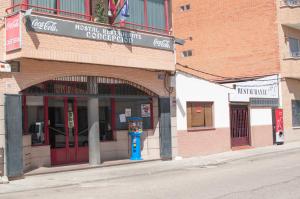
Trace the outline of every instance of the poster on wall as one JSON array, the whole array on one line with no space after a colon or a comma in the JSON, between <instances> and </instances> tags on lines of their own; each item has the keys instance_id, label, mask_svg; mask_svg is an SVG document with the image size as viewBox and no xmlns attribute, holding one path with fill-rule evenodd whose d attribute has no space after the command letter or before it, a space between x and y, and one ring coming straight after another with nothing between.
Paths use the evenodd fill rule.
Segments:
<instances>
[{"instance_id":1,"label":"poster on wall","mask_svg":"<svg viewBox=\"0 0 300 199\"><path fill-rule=\"evenodd\" d=\"M126 108L125 111L125 116L127 117L131 117L131 108Z\"/></svg>"},{"instance_id":2,"label":"poster on wall","mask_svg":"<svg viewBox=\"0 0 300 199\"><path fill-rule=\"evenodd\" d=\"M151 108L150 104L141 104L141 117L150 117L151 115Z\"/></svg>"},{"instance_id":3,"label":"poster on wall","mask_svg":"<svg viewBox=\"0 0 300 199\"><path fill-rule=\"evenodd\" d=\"M21 16L20 14L16 14L6 18L5 26L6 28L6 52L7 52L19 49L21 48Z\"/></svg>"},{"instance_id":4,"label":"poster on wall","mask_svg":"<svg viewBox=\"0 0 300 199\"><path fill-rule=\"evenodd\" d=\"M125 123L126 121L126 115L124 114L120 114L119 117L121 123Z\"/></svg>"}]
</instances>

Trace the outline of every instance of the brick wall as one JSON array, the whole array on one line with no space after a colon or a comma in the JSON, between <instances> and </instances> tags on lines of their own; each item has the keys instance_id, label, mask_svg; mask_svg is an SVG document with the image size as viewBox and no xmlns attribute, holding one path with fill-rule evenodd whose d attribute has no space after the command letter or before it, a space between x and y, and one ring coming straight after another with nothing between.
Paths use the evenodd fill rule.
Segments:
<instances>
[{"instance_id":1,"label":"brick wall","mask_svg":"<svg viewBox=\"0 0 300 199\"><path fill-rule=\"evenodd\" d=\"M0 42L0 61L3 61L5 58L5 43L3 39L4 39L5 35L5 24L4 20L0 20L0 39L1 37ZM11 6L11 1L9 0L1 0L0 3L0 17L3 17L5 14L5 9L6 9Z\"/></svg>"},{"instance_id":2,"label":"brick wall","mask_svg":"<svg viewBox=\"0 0 300 199\"><path fill-rule=\"evenodd\" d=\"M19 51L11 52L6 55L6 60L12 60L22 58L29 58L46 60L61 61L80 63L101 64L105 65L138 68L147 69L168 70L172 71L176 68L174 63L175 57L174 52L170 51L155 49L112 43L108 42L88 40L61 36L57 36L49 34L44 34L26 31L25 24L22 27L22 49Z\"/></svg>"},{"instance_id":3,"label":"brick wall","mask_svg":"<svg viewBox=\"0 0 300 199\"><path fill-rule=\"evenodd\" d=\"M175 37L184 38L193 37L192 41L187 40L185 46L178 46L177 51L177 61L202 70L227 77L243 77L247 76L273 74L279 72L279 53L277 28L276 19L276 2L273 0L241 0L237 1L227 0L204 0L200 1L184 0L173 0L174 29ZM193 57L182 58L180 54L183 50L189 49L193 50ZM192 9L184 12L180 11L180 6L190 3ZM211 76L210 79L215 79Z\"/></svg>"},{"instance_id":4,"label":"brick wall","mask_svg":"<svg viewBox=\"0 0 300 199\"><path fill-rule=\"evenodd\" d=\"M158 72L146 70L122 67L105 66L101 65L84 64L72 63L49 61L42 61L30 59L21 59L21 72L8 74L2 77L2 79L0 75L0 93L18 93L19 91L24 89L35 84L59 77L79 75L97 76L112 77L130 81L142 86L148 89L161 96L168 96L168 92L166 90L164 86L164 81L158 79Z\"/></svg>"}]
</instances>

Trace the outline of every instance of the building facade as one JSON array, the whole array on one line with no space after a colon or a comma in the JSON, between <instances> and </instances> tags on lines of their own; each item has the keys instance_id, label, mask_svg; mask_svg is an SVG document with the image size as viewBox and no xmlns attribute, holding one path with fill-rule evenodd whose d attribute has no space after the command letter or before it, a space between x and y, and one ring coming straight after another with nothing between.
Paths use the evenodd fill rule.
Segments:
<instances>
[{"instance_id":1,"label":"building facade","mask_svg":"<svg viewBox=\"0 0 300 199\"><path fill-rule=\"evenodd\" d=\"M1 42L0 49L1 70L0 75L0 109L0 148L4 150L1 175L12 177L23 175L26 171L43 166L47 166L88 162L92 165L98 165L104 161L130 159L130 140L128 136L127 121L129 117L142 117L144 132L142 136L142 155L145 160L154 159L172 159L176 154L176 124L175 109L171 104L172 88L168 83L175 70L174 40L170 31L171 23L171 2L167 0L156 1L150 0L131 0L129 13L144 13L141 15L131 14L125 22L118 18L105 20L115 23L99 23L97 17L99 1L93 0L60 1L46 0L41 1L29 0L2 0L0 7L1 22L0 36L6 40Z\"/></svg>"},{"instance_id":2,"label":"building facade","mask_svg":"<svg viewBox=\"0 0 300 199\"><path fill-rule=\"evenodd\" d=\"M274 135L273 128L277 125L275 119L276 118L275 111L278 105L278 88L277 83L279 80L274 76L258 79L259 81L247 81L239 83L221 85L217 83L203 79L186 70L178 70L176 74L177 124L178 136L177 134L178 148L178 155L182 157L187 157L204 155L223 152L247 147L260 147L272 145L274 140ZM264 80L273 81L273 83L265 86Z\"/></svg>"},{"instance_id":3,"label":"building facade","mask_svg":"<svg viewBox=\"0 0 300 199\"><path fill-rule=\"evenodd\" d=\"M254 121L245 118L241 119L250 129L249 133L241 132L248 135L247 142L242 141L237 145L254 147L261 145L269 145L274 144L276 124L276 109L282 109L284 133L286 142L300 140L300 135L298 131L299 111L298 92L300 85L298 80L299 66L299 40L300 36L299 17L300 1L294 0L239 1L235 2L226 0L218 1L210 1L204 0L200 3L195 1L178 0L173 2L174 26L174 34L185 41L185 44L177 47L177 69L185 71L196 76L231 87L237 93L229 95L230 119L230 131L231 139L236 136L233 123L236 119L233 114L234 110L245 111ZM214 96L214 94L199 91L198 95ZM259 119L262 115L268 116L266 120ZM227 118L227 113L217 112ZM253 144L254 139L262 144ZM236 146L232 141L231 148ZM261 135L267 131L269 135ZM182 136L178 130L178 137ZM270 94L267 90L273 90Z\"/></svg>"}]
</instances>

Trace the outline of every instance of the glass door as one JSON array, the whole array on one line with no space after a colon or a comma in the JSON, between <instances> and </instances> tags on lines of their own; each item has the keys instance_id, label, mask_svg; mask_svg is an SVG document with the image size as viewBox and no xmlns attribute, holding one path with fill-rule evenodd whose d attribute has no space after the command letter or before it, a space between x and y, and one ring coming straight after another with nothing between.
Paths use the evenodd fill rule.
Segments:
<instances>
[{"instance_id":1,"label":"glass door","mask_svg":"<svg viewBox=\"0 0 300 199\"><path fill-rule=\"evenodd\" d=\"M66 152L67 144L67 130L65 127L66 122L65 111L65 102L64 98L49 98L48 103L48 122L49 138L51 150L51 163L54 165L59 164L63 164L67 163L67 150Z\"/></svg>"}]
</instances>

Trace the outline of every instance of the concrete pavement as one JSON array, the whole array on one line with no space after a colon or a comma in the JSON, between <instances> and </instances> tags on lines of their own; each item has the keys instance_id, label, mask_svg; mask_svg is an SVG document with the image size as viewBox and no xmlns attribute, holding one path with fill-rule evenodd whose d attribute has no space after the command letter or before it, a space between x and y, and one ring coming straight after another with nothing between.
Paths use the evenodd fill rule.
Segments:
<instances>
[{"instance_id":1,"label":"concrete pavement","mask_svg":"<svg viewBox=\"0 0 300 199\"><path fill-rule=\"evenodd\" d=\"M8 184L4 184L0 185L0 194L14 193L27 191L40 190L52 188L60 188L64 187L75 186L97 182L105 182L109 180L115 180L130 177L148 176L154 174L161 174L169 172L174 172L189 168L212 168L233 161L254 157L258 157L268 155L278 155L289 152L300 150L300 142L295 142L282 145L236 151L232 151L208 156L188 158L179 160L169 161L156 161L143 163L100 168L76 171L40 175L32 176L28 176L24 179L12 181Z\"/></svg>"}]
</instances>

